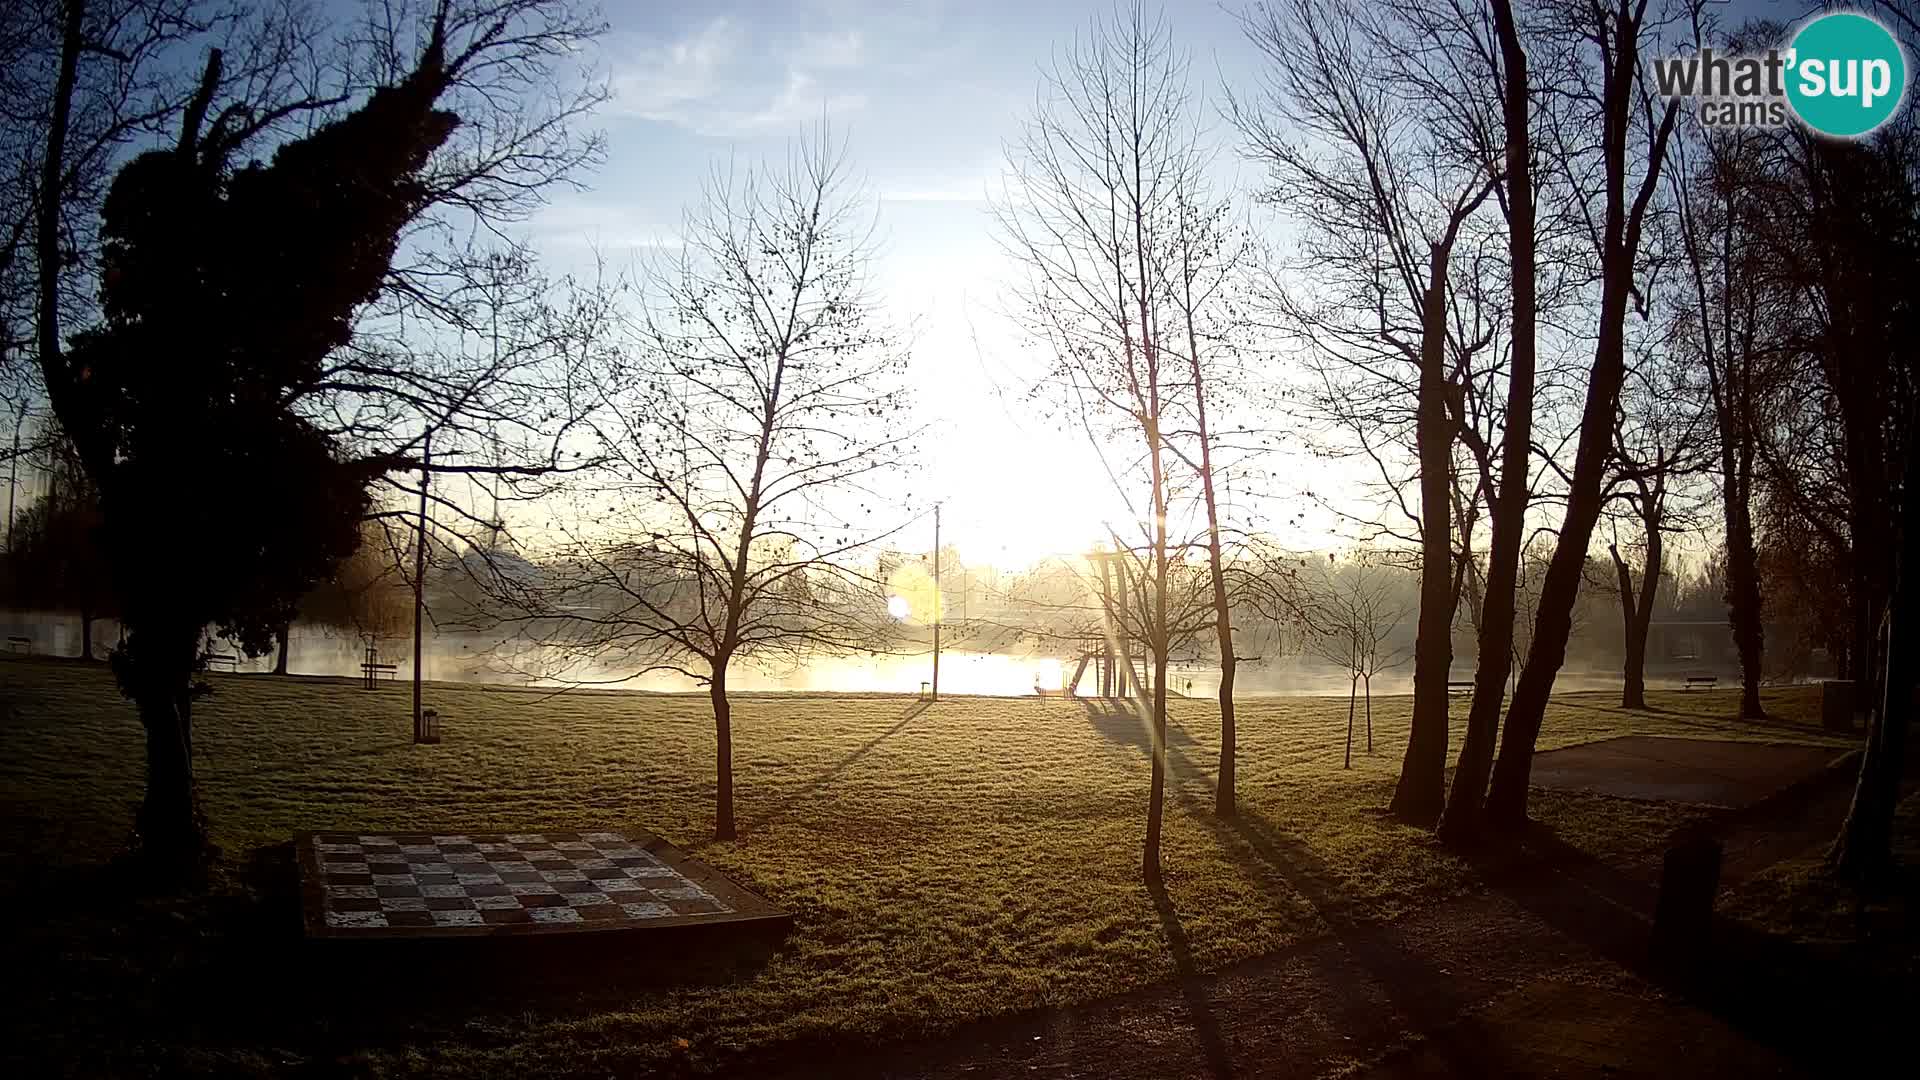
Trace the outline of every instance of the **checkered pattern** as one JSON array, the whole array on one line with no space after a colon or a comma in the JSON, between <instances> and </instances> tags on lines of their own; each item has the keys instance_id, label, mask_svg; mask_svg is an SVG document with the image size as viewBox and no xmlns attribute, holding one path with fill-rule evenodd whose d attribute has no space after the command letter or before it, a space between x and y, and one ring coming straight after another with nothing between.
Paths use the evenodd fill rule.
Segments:
<instances>
[{"instance_id":1,"label":"checkered pattern","mask_svg":"<svg viewBox=\"0 0 1920 1080\"><path fill-rule=\"evenodd\" d=\"M732 913L733 909L619 833L586 833L419 835L319 834L312 841L322 879L324 921L330 930L507 926L538 924L621 923L691 915Z\"/></svg>"}]
</instances>

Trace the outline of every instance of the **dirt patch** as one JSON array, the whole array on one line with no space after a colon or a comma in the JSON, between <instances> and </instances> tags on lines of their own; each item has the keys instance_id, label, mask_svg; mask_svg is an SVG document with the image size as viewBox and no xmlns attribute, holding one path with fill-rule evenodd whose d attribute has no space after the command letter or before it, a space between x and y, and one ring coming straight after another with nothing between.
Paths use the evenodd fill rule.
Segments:
<instances>
[{"instance_id":1,"label":"dirt patch","mask_svg":"<svg viewBox=\"0 0 1920 1080\"><path fill-rule=\"evenodd\" d=\"M1537 754L1530 777L1534 786L1595 792L1612 796L1703 804L1732 808L1746 807L1826 769L1843 752L1835 747L1635 736L1624 736Z\"/></svg>"}]
</instances>

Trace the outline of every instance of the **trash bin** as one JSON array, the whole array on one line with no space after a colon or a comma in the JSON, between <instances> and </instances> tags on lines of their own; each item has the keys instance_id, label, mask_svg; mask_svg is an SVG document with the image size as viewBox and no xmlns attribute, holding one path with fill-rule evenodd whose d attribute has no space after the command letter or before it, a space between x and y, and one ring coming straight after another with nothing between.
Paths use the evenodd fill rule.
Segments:
<instances>
[{"instance_id":1,"label":"trash bin","mask_svg":"<svg viewBox=\"0 0 1920 1080\"><path fill-rule=\"evenodd\" d=\"M421 714L421 722L419 735L416 741L425 744L438 744L441 740L438 714L436 710L426 709Z\"/></svg>"},{"instance_id":2,"label":"trash bin","mask_svg":"<svg viewBox=\"0 0 1920 1080\"><path fill-rule=\"evenodd\" d=\"M1850 680L1829 680L1822 683L1821 710L1823 727L1829 730L1852 731L1854 727L1856 684Z\"/></svg>"}]
</instances>

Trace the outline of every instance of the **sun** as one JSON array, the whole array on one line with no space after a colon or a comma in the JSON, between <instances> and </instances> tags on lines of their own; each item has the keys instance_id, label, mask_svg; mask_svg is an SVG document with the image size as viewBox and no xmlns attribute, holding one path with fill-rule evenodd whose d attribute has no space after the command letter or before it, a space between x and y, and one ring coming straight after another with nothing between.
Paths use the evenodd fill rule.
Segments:
<instances>
[{"instance_id":1,"label":"sun","mask_svg":"<svg viewBox=\"0 0 1920 1080\"><path fill-rule=\"evenodd\" d=\"M903 596L896 595L889 598L887 602L887 610L889 615L897 621L904 621L911 613L911 603Z\"/></svg>"}]
</instances>

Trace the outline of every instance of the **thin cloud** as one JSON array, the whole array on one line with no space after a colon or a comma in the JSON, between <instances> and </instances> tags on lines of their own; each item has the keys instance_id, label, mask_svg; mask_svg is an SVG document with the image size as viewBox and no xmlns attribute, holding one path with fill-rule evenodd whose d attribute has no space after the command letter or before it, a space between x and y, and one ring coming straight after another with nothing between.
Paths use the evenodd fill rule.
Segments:
<instances>
[{"instance_id":1,"label":"thin cloud","mask_svg":"<svg viewBox=\"0 0 1920 1080\"><path fill-rule=\"evenodd\" d=\"M787 133L826 114L841 115L866 108L866 94L836 90L821 81L825 72L850 73L860 68L865 38L857 31L804 34L782 54L774 55L731 20L721 16L677 41L642 43L628 49L613 78L615 113L677 126L702 136L729 137Z\"/></svg>"},{"instance_id":2,"label":"thin cloud","mask_svg":"<svg viewBox=\"0 0 1920 1080\"><path fill-rule=\"evenodd\" d=\"M714 19L689 36L678 41L640 46L630 62L623 62L612 79L617 111L650 120L671 122L681 109L709 100L718 92L724 75L740 55L742 36L731 20L723 17Z\"/></svg>"}]
</instances>

